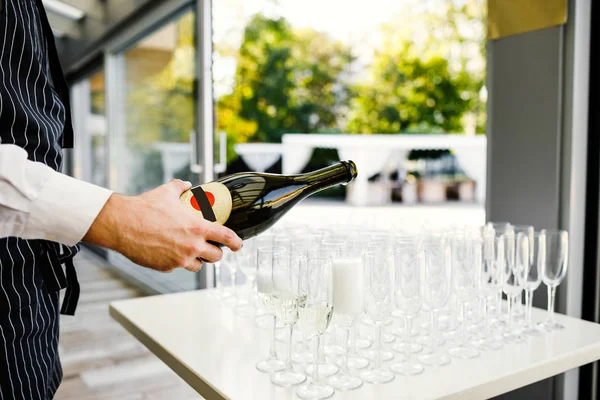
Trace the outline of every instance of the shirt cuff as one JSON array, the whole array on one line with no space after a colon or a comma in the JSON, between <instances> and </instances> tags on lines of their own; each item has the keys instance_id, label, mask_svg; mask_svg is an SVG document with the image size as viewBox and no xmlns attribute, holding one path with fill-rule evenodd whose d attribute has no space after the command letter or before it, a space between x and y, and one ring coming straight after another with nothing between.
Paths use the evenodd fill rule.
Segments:
<instances>
[{"instance_id":1,"label":"shirt cuff","mask_svg":"<svg viewBox=\"0 0 600 400\"><path fill-rule=\"evenodd\" d=\"M37 235L49 240L61 243L68 246L73 246L81 241L113 192L109 190L71 177L61 173L55 172L50 176L32 205L28 222L28 226L36 231Z\"/></svg>"}]
</instances>

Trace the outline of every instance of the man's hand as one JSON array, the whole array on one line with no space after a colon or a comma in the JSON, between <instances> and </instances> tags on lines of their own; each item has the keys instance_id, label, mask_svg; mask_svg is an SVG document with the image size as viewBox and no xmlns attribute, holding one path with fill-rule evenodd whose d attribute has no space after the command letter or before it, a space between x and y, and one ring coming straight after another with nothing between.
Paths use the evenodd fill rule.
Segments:
<instances>
[{"instance_id":1,"label":"man's hand","mask_svg":"<svg viewBox=\"0 0 600 400\"><path fill-rule=\"evenodd\" d=\"M237 252L242 246L242 240L230 229L213 222L207 221L186 209L179 200L180 195L191 187L191 183L177 179L139 196L129 197L113 193L83 239L83 241L99 245L119 252L138 264L161 271L168 272L180 266L194 272L199 271L203 264L197 258L212 262L220 261L223 254L221 249L207 242L208 240L220 243Z\"/></svg>"}]
</instances>

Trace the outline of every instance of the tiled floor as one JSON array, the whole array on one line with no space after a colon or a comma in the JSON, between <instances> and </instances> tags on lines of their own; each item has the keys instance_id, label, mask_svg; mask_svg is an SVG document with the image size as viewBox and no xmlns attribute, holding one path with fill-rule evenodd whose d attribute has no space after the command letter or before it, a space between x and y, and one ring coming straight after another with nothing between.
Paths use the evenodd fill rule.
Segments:
<instances>
[{"instance_id":1,"label":"tiled floor","mask_svg":"<svg viewBox=\"0 0 600 400\"><path fill-rule=\"evenodd\" d=\"M108 315L108 303L113 300L142 296L140 292L125 283L108 270L101 259L92 254L83 251L75 258L81 285L81 298L75 317L61 316L60 351L64 374L63 382L59 388L56 399L91 400L109 399L122 400L177 400L200 399L202 398L161 361L130 335Z\"/></svg>"}]
</instances>

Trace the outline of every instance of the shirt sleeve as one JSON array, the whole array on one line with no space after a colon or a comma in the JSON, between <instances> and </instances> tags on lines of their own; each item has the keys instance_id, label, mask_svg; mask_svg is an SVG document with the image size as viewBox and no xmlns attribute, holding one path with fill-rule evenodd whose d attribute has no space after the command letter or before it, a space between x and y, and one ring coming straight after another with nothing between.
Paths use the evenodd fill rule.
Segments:
<instances>
[{"instance_id":1,"label":"shirt sleeve","mask_svg":"<svg viewBox=\"0 0 600 400\"><path fill-rule=\"evenodd\" d=\"M28 160L26 151L18 146L10 144L0 144L0 237L16 236L26 239L45 239L72 246L78 243L83 238L111 195L112 191L68 176L56 171L42 163Z\"/></svg>"}]
</instances>

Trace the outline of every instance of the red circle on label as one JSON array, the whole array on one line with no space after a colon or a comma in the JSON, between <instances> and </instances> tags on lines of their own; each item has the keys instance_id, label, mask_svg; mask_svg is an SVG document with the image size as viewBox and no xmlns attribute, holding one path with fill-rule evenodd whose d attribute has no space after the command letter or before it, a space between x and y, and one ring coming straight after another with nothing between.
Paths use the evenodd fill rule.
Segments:
<instances>
[{"instance_id":1,"label":"red circle on label","mask_svg":"<svg viewBox=\"0 0 600 400\"><path fill-rule=\"evenodd\" d=\"M214 195L210 192L206 191L205 194L209 203L212 208L213 205L214 207L215 199ZM199 205L195 197L191 195L190 199L190 203L193 208L199 211L201 210Z\"/></svg>"},{"instance_id":2,"label":"red circle on label","mask_svg":"<svg viewBox=\"0 0 600 400\"><path fill-rule=\"evenodd\" d=\"M190 198L190 203L193 208L199 211L200 211L200 208L195 197L193 196L191 197Z\"/></svg>"},{"instance_id":3,"label":"red circle on label","mask_svg":"<svg viewBox=\"0 0 600 400\"><path fill-rule=\"evenodd\" d=\"M209 202L212 208L213 205L214 207L215 199L214 195L210 192L206 191L205 193Z\"/></svg>"}]
</instances>

